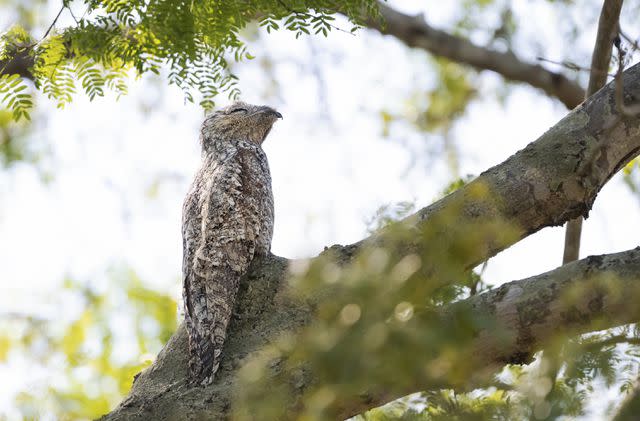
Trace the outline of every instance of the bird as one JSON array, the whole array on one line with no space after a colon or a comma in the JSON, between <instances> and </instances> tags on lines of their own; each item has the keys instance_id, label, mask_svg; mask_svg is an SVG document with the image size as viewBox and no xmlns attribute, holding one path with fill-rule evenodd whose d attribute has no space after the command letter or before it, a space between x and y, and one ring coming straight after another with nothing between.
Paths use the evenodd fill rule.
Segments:
<instances>
[{"instance_id":1,"label":"bird","mask_svg":"<svg viewBox=\"0 0 640 421\"><path fill-rule=\"evenodd\" d=\"M183 254L182 272L185 324L188 335L190 383L205 386L212 383L221 361L221 356L241 277L246 273L250 263L256 256L267 255L270 251L273 233L274 215L272 184L268 161L262 145L275 123L282 115L273 108L237 101L208 115L200 127L200 138L202 161L184 200L182 222Z\"/></svg>"}]
</instances>

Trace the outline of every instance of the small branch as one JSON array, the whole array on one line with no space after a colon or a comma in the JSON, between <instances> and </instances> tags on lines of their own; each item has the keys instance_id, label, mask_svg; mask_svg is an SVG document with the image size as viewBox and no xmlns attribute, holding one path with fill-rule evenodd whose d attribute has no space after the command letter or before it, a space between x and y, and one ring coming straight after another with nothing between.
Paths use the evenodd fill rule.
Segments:
<instances>
[{"instance_id":1,"label":"small branch","mask_svg":"<svg viewBox=\"0 0 640 421\"><path fill-rule=\"evenodd\" d=\"M49 34L54 27L58 20L61 14L64 10L66 8L64 4L63 4L58 13L51 24L48 28L45 33L41 39L38 43L38 44L42 42Z\"/></svg>"},{"instance_id":2,"label":"small branch","mask_svg":"<svg viewBox=\"0 0 640 421\"><path fill-rule=\"evenodd\" d=\"M585 66L581 66L573 62L568 61L564 61L560 62L539 56L535 58L542 62L546 62L564 67L570 70L577 71L588 72L599 71ZM616 75L605 71L606 76L614 77Z\"/></svg>"},{"instance_id":3,"label":"small branch","mask_svg":"<svg viewBox=\"0 0 640 421\"><path fill-rule=\"evenodd\" d=\"M69 12L75 23L78 24L80 23L80 20L76 17L71 8L70 6L69 8Z\"/></svg>"},{"instance_id":4,"label":"small branch","mask_svg":"<svg viewBox=\"0 0 640 421\"><path fill-rule=\"evenodd\" d=\"M636 51L640 50L640 46L639 42L640 40L635 40L633 39L620 29L619 31L619 35L632 46L631 53L632 54Z\"/></svg>"},{"instance_id":5,"label":"small branch","mask_svg":"<svg viewBox=\"0 0 640 421\"><path fill-rule=\"evenodd\" d=\"M585 97L587 99L605 85L607 81L608 70L611 60L612 46L614 39L617 35L619 26L618 22L623 0L605 0L599 19L598 30L592 58L589 82ZM563 260L563 264L576 260L579 258L583 218L579 217L568 222L566 227Z\"/></svg>"},{"instance_id":6,"label":"small branch","mask_svg":"<svg viewBox=\"0 0 640 421\"><path fill-rule=\"evenodd\" d=\"M607 76L612 53L613 43L618 34L619 27L618 23L623 0L605 0L599 19L598 28L593 54L592 53L591 72L586 97L591 96L603 86L607 81Z\"/></svg>"},{"instance_id":7,"label":"small branch","mask_svg":"<svg viewBox=\"0 0 640 421\"><path fill-rule=\"evenodd\" d=\"M583 221L583 217L579 215L579 217L568 222L566 226L562 264L564 264L577 260L579 255L581 240L581 236Z\"/></svg>"}]
</instances>

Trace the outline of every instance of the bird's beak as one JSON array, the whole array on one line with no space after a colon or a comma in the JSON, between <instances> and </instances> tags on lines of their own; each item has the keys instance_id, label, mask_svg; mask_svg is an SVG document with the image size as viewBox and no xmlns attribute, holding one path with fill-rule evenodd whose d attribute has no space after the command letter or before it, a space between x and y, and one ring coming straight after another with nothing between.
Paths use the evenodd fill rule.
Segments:
<instances>
[{"instance_id":1,"label":"bird's beak","mask_svg":"<svg viewBox=\"0 0 640 421\"><path fill-rule=\"evenodd\" d=\"M262 106L261 108L260 106L259 112L271 114L273 115L277 118L281 119L283 118L282 114L277 111L274 109L268 106Z\"/></svg>"}]
</instances>

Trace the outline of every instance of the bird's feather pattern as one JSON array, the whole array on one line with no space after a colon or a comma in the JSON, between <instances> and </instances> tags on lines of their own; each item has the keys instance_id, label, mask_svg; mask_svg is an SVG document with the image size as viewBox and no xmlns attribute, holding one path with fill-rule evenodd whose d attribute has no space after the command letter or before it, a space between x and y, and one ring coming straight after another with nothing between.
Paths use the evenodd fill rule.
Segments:
<instances>
[{"instance_id":1,"label":"bird's feather pattern","mask_svg":"<svg viewBox=\"0 0 640 421\"><path fill-rule=\"evenodd\" d=\"M246 140L230 140L223 137L204 140L211 144L211 153L205 155L201 169L197 173L185 200L183 210L183 292L186 326L189 334L190 366L193 382L205 384L210 383L218 368L228 325L231 319L239 282L255 255L269 253L273 229L273 202L270 173L266 157L260 145Z\"/></svg>"}]
</instances>

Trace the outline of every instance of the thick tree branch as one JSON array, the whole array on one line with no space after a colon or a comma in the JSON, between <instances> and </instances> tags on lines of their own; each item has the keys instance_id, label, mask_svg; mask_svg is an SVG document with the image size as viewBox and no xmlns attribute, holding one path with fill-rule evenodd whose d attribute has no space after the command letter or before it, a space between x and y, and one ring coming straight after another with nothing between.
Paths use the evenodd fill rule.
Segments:
<instances>
[{"instance_id":1,"label":"thick tree branch","mask_svg":"<svg viewBox=\"0 0 640 421\"><path fill-rule=\"evenodd\" d=\"M422 16L412 16L404 14L380 3L379 6L384 22L380 22L375 19L368 19L366 24L369 28L377 30L383 34L392 35L409 46L425 50L435 55L444 57L456 62L467 64L480 70L491 70L512 81L522 82L543 90L547 95L557 98L569 109L573 109L585 99L585 91L577 82L569 79L564 75L550 71L539 65L525 62L521 60L511 51L503 52L479 46L464 38L459 37L434 28L427 24Z\"/></svg>"},{"instance_id":2,"label":"thick tree branch","mask_svg":"<svg viewBox=\"0 0 640 421\"><path fill-rule=\"evenodd\" d=\"M607 80L609 65L611 61L611 55L614 38L617 36L619 29L619 18L623 0L605 0L599 19L598 30L592 58L589 82L586 94L586 98L588 98L604 86ZM579 259L579 254L583 219L582 216L568 222L566 227L565 238L565 243L563 257L563 264Z\"/></svg>"},{"instance_id":3,"label":"thick tree branch","mask_svg":"<svg viewBox=\"0 0 640 421\"><path fill-rule=\"evenodd\" d=\"M598 192L611 176L640 151L640 119L616 115L614 86L610 83L527 147L457 191L406 219L403 224L418 234L426 229L435 230L440 241L427 251L418 240L409 239L401 246L408 252L415 251L428 256L451 255L469 242L469 233L480 227L496 227L483 240L483 246L467 249L458 263L462 267L471 268L528 235L546 226L559 225L578 215L587 214ZM477 368L486 367L490 369L507 361L520 362L554 333L579 333L590 329L592 320L601 320L598 330L636 320L636 296L631 293L638 280L640 252L636 251L585 260L558 269L547 274L510 284L457 305L470 305L473 311L491 313L511 334L511 341L501 342L490 331L478 336L474 348ZM138 376L128 397L104 420L157 419L222 419L229 413L237 370L245 358L271 341L281 332L294 330L312 321L312 305L292 299L288 293L288 260L273 256L254 263L238 297L237 311L225 347L223 364L213 385L203 389L188 387L186 383L187 368L186 334L182 325L152 365ZM345 416L383 403L406 391L376 392L365 399L355 398L334 409L338 415ZM359 248L368 244L395 245L389 232L383 231L355 245L331 247L334 256L347 262ZM581 298L571 306L559 300L560 292L582 281L594 282L589 295ZM625 97L640 98L640 64L624 73ZM527 324L515 316L519 308L530 308L533 319ZM438 258L424 261L422 270L428 273L438 270ZM505 235L501 222L508 223L511 228ZM545 307L549 313L539 313Z\"/></svg>"}]
</instances>

